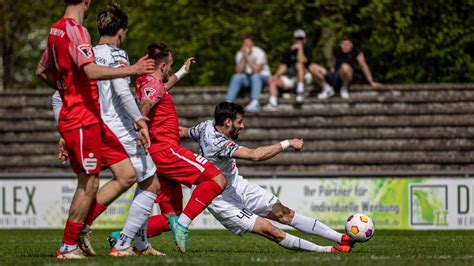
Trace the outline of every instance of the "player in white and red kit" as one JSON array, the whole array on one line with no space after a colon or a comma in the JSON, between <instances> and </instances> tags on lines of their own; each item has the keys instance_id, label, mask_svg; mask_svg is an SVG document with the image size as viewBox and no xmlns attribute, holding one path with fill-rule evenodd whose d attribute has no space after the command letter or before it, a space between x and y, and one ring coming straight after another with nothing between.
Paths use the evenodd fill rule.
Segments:
<instances>
[{"instance_id":1,"label":"player in white and red kit","mask_svg":"<svg viewBox=\"0 0 474 266\"><path fill-rule=\"evenodd\" d=\"M179 251L183 253L186 251L187 229L193 219L207 207L213 199L221 193L226 185L226 179L216 167L204 158L180 146L178 118L173 102L164 83L169 78L177 78L170 75L173 62L173 56L171 51L165 44L151 44L147 49L147 56L155 60L156 68L154 73L139 77L136 82L137 97L140 104L140 109L143 116L147 116L151 120L148 122L151 142L149 151L157 167L157 174L160 180L161 189L157 198L163 217L169 217L169 224ZM182 210L182 193L181 184L188 186L195 184L196 186L186 207Z\"/></svg>"},{"instance_id":2,"label":"player in white and red kit","mask_svg":"<svg viewBox=\"0 0 474 266\"><path fill-rule=\"evenodd\" d=\"M134 171L127 154L118 140L102 121L100 117L96 79L110 79L151 72L155 62L143 58L133 66L126 66L119 68L110 68L96 65L88 31L83 27L82 23L90 4L90 0L65 0L66 7L64 16L51 27L48 39L48 46L42 56L37 68L36 74L55 89L59 90L63 104L58 120L59 132L65 141L71 166L78 178L78 185L71 204L61 247L57 254L58 259L80 259L85 257L77 246L79 235L84 226L84 222L92 221L105 210L104 204L100 202L97 192L99 184L99 174L102 167L111 167L113 172L134 176ZM122 191L122 186L118 181L106 187L101 189L100 200L104 202L109 202L116 198Z\"/></svg>"}]
</instances>

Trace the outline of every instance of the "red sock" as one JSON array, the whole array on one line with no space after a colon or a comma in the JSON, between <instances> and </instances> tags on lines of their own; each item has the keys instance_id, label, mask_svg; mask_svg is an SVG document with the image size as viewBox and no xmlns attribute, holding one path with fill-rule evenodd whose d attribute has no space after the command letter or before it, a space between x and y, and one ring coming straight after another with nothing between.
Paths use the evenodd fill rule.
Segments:
<instances>
[{"instance_id":1,"label":"red sock","mask_svg":"<svg viewBox=\"0 0 474 266\"><path fill-rule=\"evenodd\" d=\"M68 219L66 222L66 224L63 236L63 243L70 245L76 245L79 238L79 235L84 225L83 223L77 223L72 221Z\"/></svg>"},{"instance_id":2,"label":"red sock","mask_svg":"<svg viewBox=\"0 0 474 266\"><path fill-rule=\"evenodd\" d=\"M148 238L160 235L164 232L166 232L170 231L170 228L168 223L168 219L163 215L155 215L150 217L149 217L147 225L147 236Z\"/></svg>"},{"instance_id":3,"label":"red sock","mask_svg":"<svg viewBox=\"0 0 474 266\"><path fill-rule=\"evenodd\" d=\"M202 212L212 201L217 196L222 193L223 189L216 182L209 180L210 181L205 181L197 185L192 194L190 199L188 203L183 211L183 213L187 216L192 220Z\"/></svg>"},{"instance_id":4,"label":"red sock","mask_svg":"<svg viewBox=\"0 0 474 266\"><path fill-rule=\"evenodd\" d=\"M99 203L94 199L90 207L88 215L85 221L85 224L88 225L92 225L92 224L98 216L106 210L106 207Z\"/></svg>"}]
</instances>

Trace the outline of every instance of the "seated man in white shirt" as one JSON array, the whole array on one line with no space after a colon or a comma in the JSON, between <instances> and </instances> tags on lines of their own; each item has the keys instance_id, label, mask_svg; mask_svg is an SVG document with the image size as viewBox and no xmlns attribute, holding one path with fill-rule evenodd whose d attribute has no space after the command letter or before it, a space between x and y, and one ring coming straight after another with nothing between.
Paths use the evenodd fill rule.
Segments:
<instances>
[{"instance_id":1,"label":"seated man in white shirt","mask_svg":"<svg viewBox=\"0 0 474 266\"><path fill-rule=\"evenodd\" d=\"M235 68L235 72L232 77L230 82L228 91L225 100L229 102L234 102L241 88L246 87L250 87L251 91L251 102L244 108L248 112L258 112L260 108L259 101L260 94L263 87L267 83L271 73L268 64L267 56L264 50L254 45L252 35L245 35L242 39L242 45L240 50L236 53L235 60L236 63Z\"/></svg>"}]
</instances>

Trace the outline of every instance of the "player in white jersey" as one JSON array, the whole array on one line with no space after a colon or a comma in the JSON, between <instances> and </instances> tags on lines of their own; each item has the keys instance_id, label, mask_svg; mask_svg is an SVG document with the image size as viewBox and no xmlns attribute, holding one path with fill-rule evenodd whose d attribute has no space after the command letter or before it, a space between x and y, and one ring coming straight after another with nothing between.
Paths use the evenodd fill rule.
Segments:
<instances>
[{"instance_id":1,"label":"player in white jersey","mask_svg":"<svg viewBox=\"0 0 474 266\"><path fill-rule=\"evenodd\" d=\"M252 149L240 146L235 142L244 126L244 110L240 105L224 101L215 107L214 120L205 121L191 128L180 127L180 137L193 139L200 144L199 153L219 168L228 179L227 186L222 194L213 200L208 209L216 219L230 231L235 234L240 236L249 231L263 236L286 248L293 250L302 250L320 252L349 252L353 244L349 236L337 232L318 220L297 213L282 204L276 196L257 185L247 181L239 174L235 159L241 159L255 161L261 161L270 159L290 147L296 151L303 150L304 141L300 139L292 139L273 144ZM302 232L313 235L317 235L340 244L337 246L320 246L287 233L276 227L264 218L288 225Z\"/></svg>"},{"instance_id":2,"label":"player in white jersey","mask_svg":"<svg viewBox=\"0 0 474 266\"><path fill-rule=\"evenodd\" d=\"M156 198L157 193L160 187L156 173L156 166L146 150L150 143L146 121L141 115L129 86L130 78L119 78L110 80L101 80L97 82L99 93L99 100L101 111L101 118L119 140L127 152L135 170L135 175L139 185L135 193L126 222L116 246L111 249L109 256L128 256L137 254L159 256L164 254L154 249L148 242L146 237L146 223ZM114 68L129 65L128 54L120 48L125 38L128 22L127 15L116 5L109 5L104 12L99 13L97 20L100 36L99 44L93 48L97 64L103 66ZM61 99L57 90L53 97L53 106L55 118L59 113L61 106ZM85 225L84 234L90 235L90 226ZM130 187L134 182L125 182L124 187ZM140 130L138 134L134 127L134 122ZM131 242L134 238L135 250L131 246ZM68 156L63 151L59 153ZM90 247L90 243L85 244Z\"/></svg>"}]
</instances>

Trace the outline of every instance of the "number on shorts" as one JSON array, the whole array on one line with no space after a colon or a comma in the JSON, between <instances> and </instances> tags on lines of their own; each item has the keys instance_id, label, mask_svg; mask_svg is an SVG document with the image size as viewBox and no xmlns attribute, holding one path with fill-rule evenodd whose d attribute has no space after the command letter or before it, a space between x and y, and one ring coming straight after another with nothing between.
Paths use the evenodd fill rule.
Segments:
<instances>
[{"instance_id":1,"label":"number on shorts","mask_svg":"<svg viewBox=\"0 0 474 266\"><path fill-rule=\"evenodd\" d=\"M193 155L196 156L196 161L203 165L207 163L208 161L207 159L200 155L196 154Z\"/></svg>"},{"instance_id":2,"label":"number on shorts","mask_svg":"<svg viewBox=\"0 0 474 266\"><path fill-rule=\"evenodd\" d=\"M252 212L245 208L241 210L239 215L236 216L240 219L241 219L245 217L245 218L249 219L253 214Z\"/></svg>"}]
</instances>

